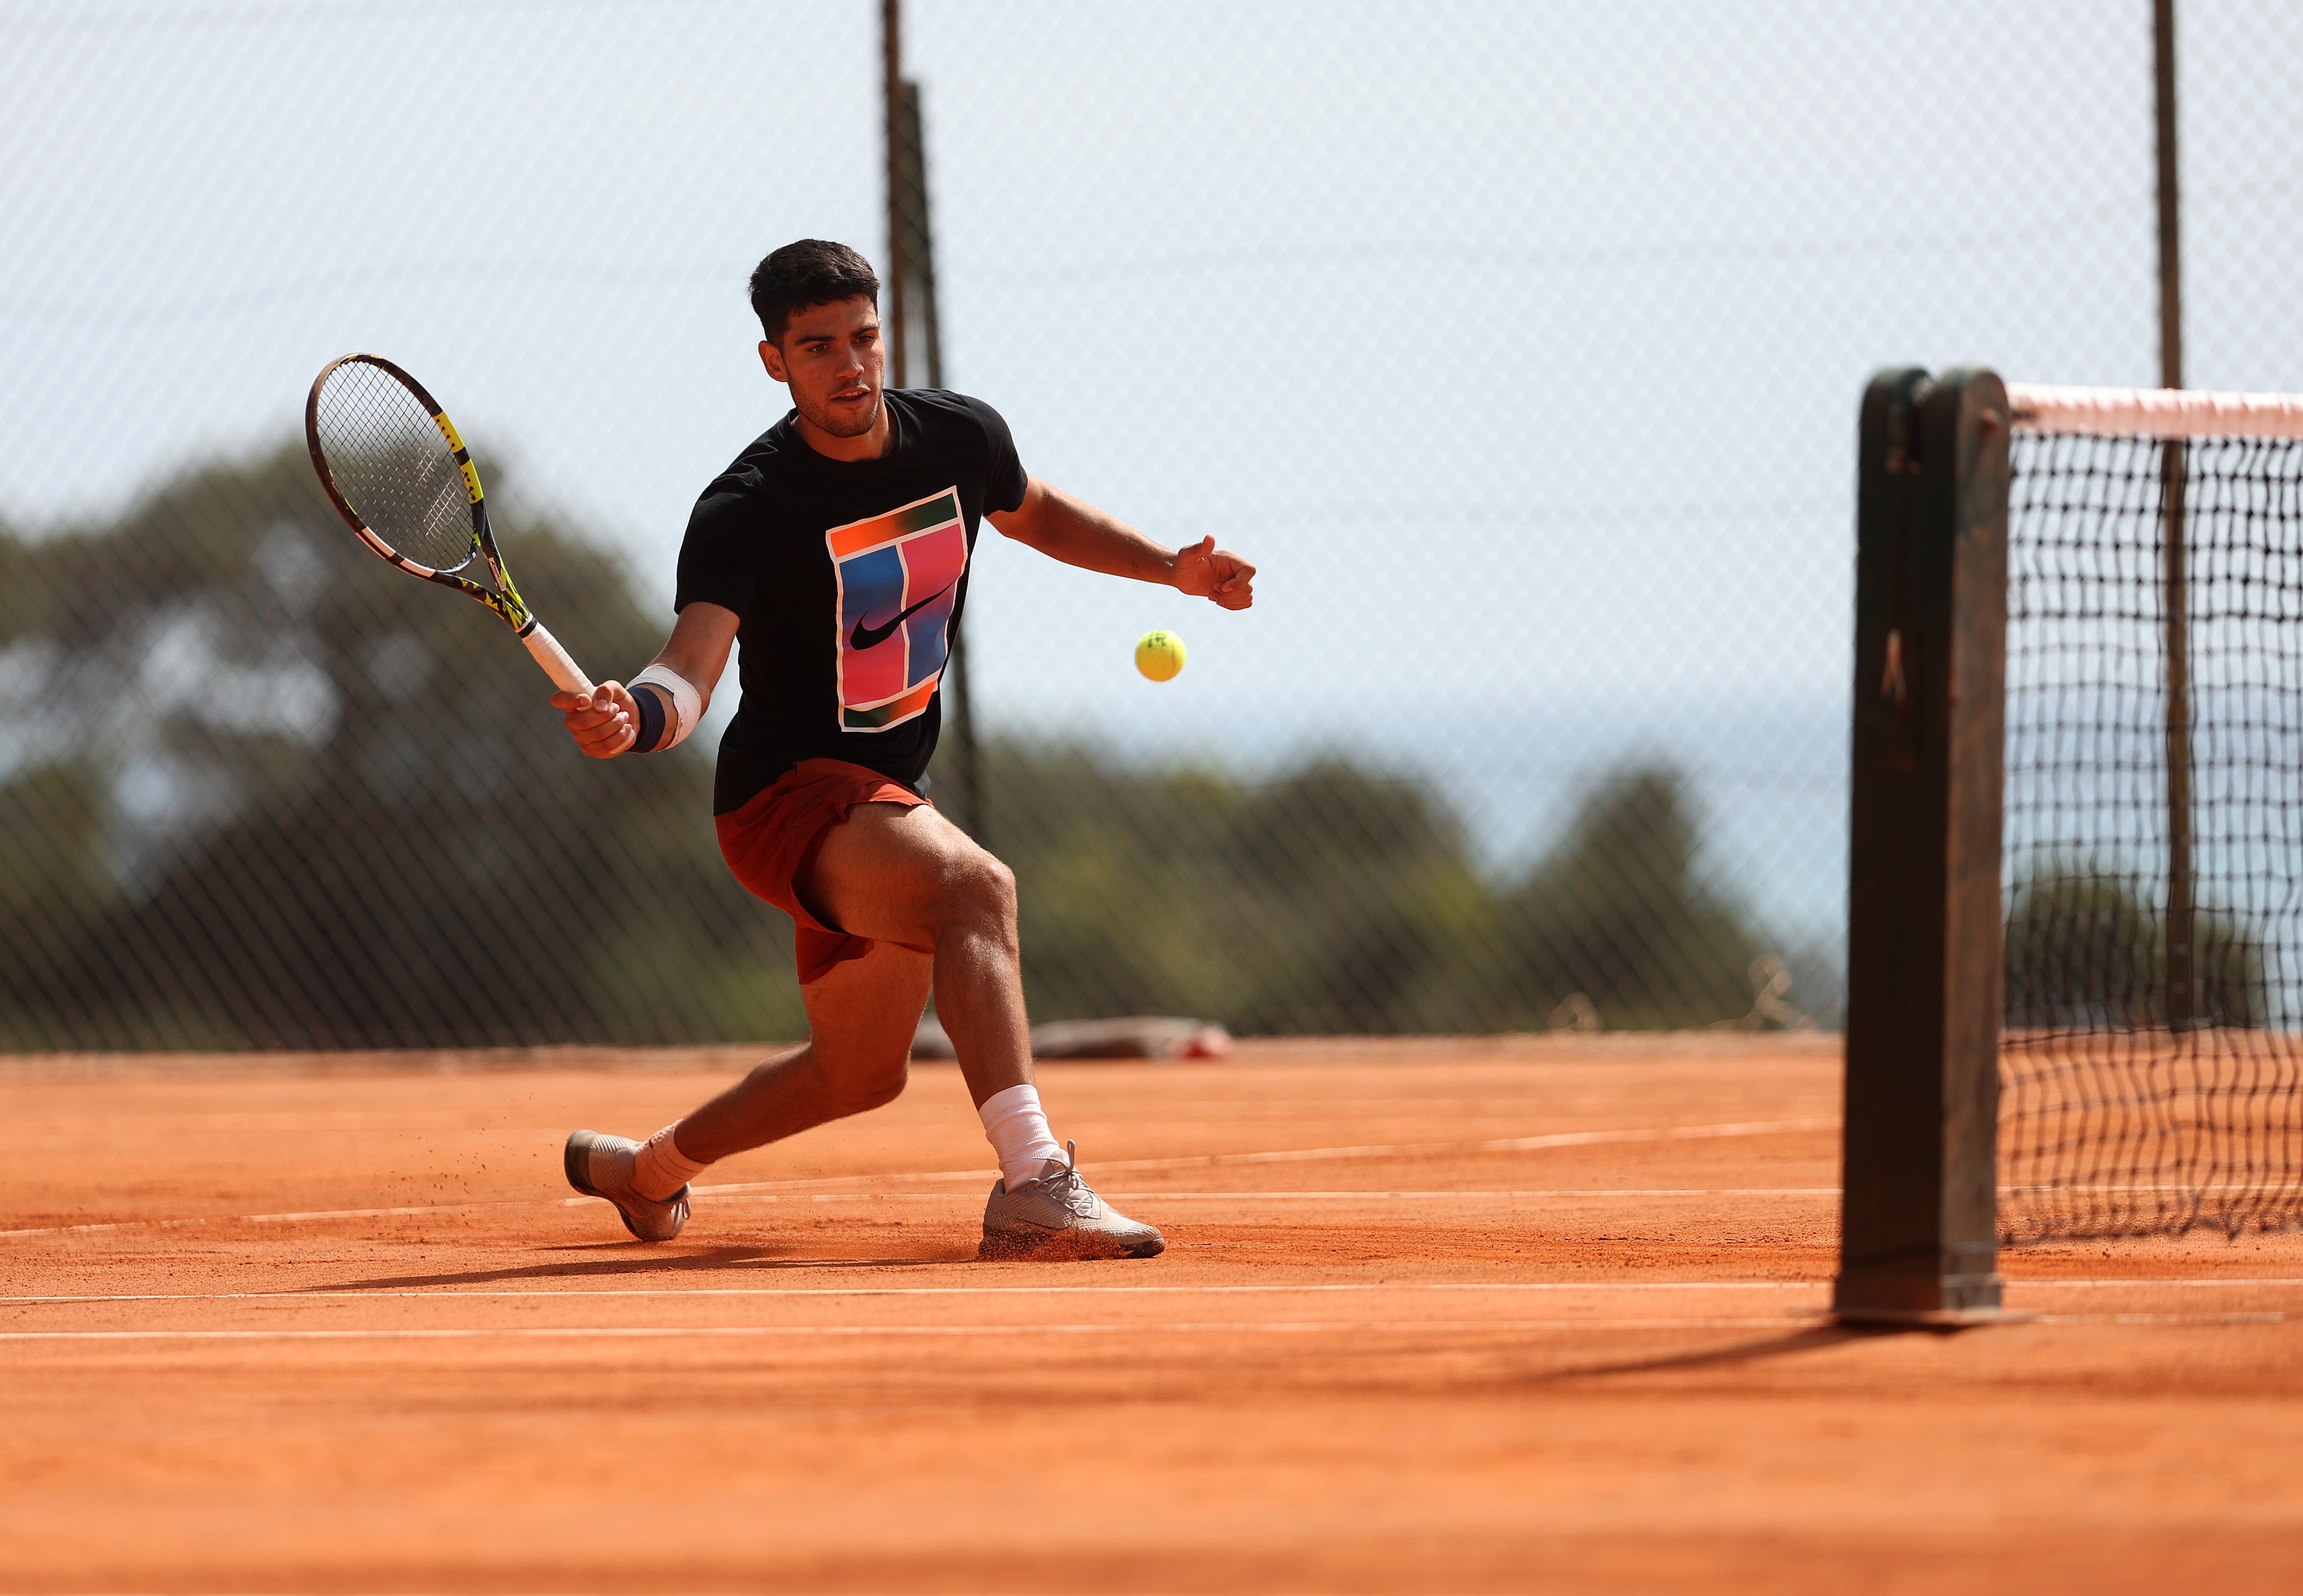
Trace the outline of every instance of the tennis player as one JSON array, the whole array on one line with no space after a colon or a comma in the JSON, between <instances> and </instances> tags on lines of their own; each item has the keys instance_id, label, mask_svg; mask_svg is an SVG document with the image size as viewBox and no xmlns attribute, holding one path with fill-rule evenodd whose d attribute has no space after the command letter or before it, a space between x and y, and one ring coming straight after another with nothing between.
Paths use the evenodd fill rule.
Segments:
<instances>
[{"instance_id":1,"label":"tennis player","mask_svg":"<svg viewBox=\"0 0 2303 1596\"><path fill-rule=\"evenodd\" d=\"M810 1038L643 1142L578 1129L564 1149L569 1183L614 1204L632 1235L650 1242L677 1237L689 1215L689 1182L716 1161L891 1102L904 1088L915 1028L932 992L1000 1170L985 1210L979 1256L992 1258L1144 1257L1163 1251L1160 1231L1110 1210L1080 1177L1072 1144L1055 1141L1033 1078L1011 873L932 806L923 778L940 734L940 680L965 604L979 521L1054 559L1093 571L1168 586L1235 611L1252 604L1254 568L1212 541L1172 550L1022 469L1006 422L985 402L951 392L886 390L874 272L853 249L811 239L780 248L760 263L749 283L767 374L789 388L794 408L707 486L694 511L678 562L675 628L660 654L628 681L552 698L579 748L598 759L671 749L693 732L739 638L741 701L719 749L713 809L722 856L746 888L791 915Z\"/></svg>"}]
</instances>

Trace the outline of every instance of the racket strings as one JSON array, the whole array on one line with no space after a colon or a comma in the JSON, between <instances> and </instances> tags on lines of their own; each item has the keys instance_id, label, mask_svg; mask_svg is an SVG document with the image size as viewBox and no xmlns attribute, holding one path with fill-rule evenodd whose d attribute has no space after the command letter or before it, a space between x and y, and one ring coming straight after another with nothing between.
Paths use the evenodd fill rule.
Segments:
<instances>
[{"instance_id":1,"label":"racket strings","mask_svg":"<svg viewBox=\"0 0 2303 1596\"><path fill-rule=\"evenodd\" d=\"M478 552L468 493L452 450L422 403L387 371L355 361L337 367L323 384L315 413L321 452L338 490L370 531L404 557L436 570L457 571L470 562Z\"/></svg>"}]
</instances>

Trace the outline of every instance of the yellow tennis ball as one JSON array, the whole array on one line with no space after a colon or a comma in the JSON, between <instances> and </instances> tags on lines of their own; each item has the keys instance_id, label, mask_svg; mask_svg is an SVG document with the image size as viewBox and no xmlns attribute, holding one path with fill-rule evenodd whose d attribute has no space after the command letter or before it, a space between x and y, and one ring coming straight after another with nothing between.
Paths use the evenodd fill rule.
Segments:
<instances>
[{"instance_id":1,"label":"yellow tennis ball","mask_svg":"<svg viewBox=\"0 0 2303 1596\"><path fill-rule=\"evenodd\" d=\"M1182 639L1174 633L1164 630L1154 630L1145 634L1135 646L1135 663L1142 675L1154 681L1167 681L1177 675L1185 666L1187 654Z\"/></svg>"}]
</instances>

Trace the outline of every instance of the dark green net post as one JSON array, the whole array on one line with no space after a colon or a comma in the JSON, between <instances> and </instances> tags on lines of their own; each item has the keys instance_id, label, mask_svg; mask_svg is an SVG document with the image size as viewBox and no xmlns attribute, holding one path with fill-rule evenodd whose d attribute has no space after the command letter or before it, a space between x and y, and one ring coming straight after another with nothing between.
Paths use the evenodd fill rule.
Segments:
<instances>
[{"instance_id":1,"label":"dark green net post","mask_svg":"<svg viewBox=\"0 0 2303 1596\"><path fill-rule=\"evenodd\" d=\"M1834 1308L1843 1322L1951 1324L1997 1314L1995 1149L2002 971L2001 871L2009 464L2007 399L1999 377L1986 370L1953 371L1937 379L1911 368L1880 374L1866 391L1860 423L1843 1239Z\"/></svg>"}]
</instances>

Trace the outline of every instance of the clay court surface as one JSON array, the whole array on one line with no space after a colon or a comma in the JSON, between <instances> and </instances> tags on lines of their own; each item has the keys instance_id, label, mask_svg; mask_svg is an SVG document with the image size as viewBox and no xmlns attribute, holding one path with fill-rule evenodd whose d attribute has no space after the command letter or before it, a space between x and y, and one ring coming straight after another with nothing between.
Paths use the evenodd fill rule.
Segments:
<instances>
[{"instance_id":1,"label":"clay court surface","mask_svg":"<svg viewBox=\"0 0 2303 1596\"><path fill-rule=\"evenodd\" d=\"M724 1080L754 1053L0 1062L8 1138L0 1188L0 1586L22 1591L1658 1592L2290 1591L2303 1586L2303 1244L2293 1238L2057 1246L2010 1256L2010 1305L2037 1322L1957 1334L1852 1334L1827 1324L1837 1182L1835 1042L1715 1037L1500 1043L1276 1044L1216 1065L1049 1065L1042 1086L1099 1187L1170 1237L1160 1260L1058 1266L974 1262L974 1231L992 1171L955 1068L924 1064L895 1107L716 1168L681 1242L630 1244L603 1203L566 1197L558 1149L575 1125L645 1134Z\"/></svg>"}]
</instances>

